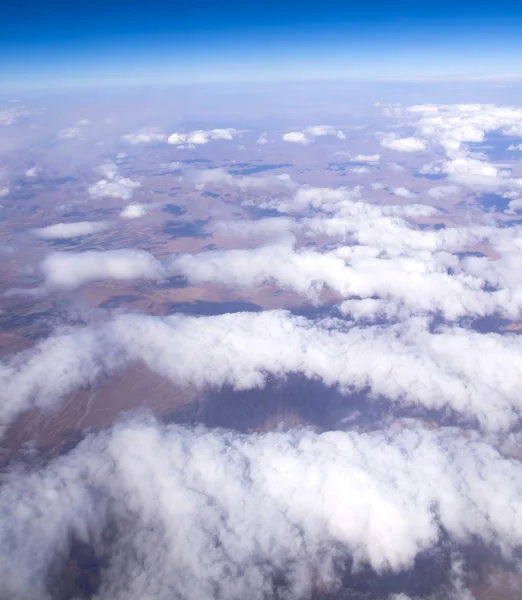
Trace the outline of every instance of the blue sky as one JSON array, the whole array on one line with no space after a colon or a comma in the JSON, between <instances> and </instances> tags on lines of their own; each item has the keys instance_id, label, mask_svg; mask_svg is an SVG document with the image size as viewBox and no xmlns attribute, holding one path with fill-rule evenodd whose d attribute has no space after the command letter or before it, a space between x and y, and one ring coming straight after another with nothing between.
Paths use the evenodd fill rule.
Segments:
<instances>
[{"instance_id":1,"label":"blue sky","mask_svg":"<svg viewBox=\"0 0 522 600\"><path fill-rule=\"evenodd\" d=\"M51 1L47 3L22 0L3 8L0 42L0 83L2 87L146 82L186 82L336 78L413 78L451 76L515 75L522 72L522 44L519 39L522 23L522 3L503 0L486 2L448 1L348 2L301 2L290 0L259 2L176 0L169 2L137 0L94 0L88 3Z\"/></svg>"}]
</instances>

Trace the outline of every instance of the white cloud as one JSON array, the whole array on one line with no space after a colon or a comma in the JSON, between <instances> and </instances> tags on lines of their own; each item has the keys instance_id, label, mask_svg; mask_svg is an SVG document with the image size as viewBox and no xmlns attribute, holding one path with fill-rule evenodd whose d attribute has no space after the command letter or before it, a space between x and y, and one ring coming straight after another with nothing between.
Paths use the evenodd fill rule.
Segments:
<instances>
[{"instance_id":1,"label":"white cloud","mask_svg":"<svg viewBox=\"0 0 522 600\"><path fill-rule=\"evenodd\" d=\"M261 239L281 239L275 244L247 249L221 250L173 257L169 267L177 274L182 274L195 284L220 283L233 287L254 288L268 284L291 290L313 301L317 301L323 289L329 289L342 299L370 299L376 297L388 304L396 319L405 319L413 315L439 314L451 321L468 316L500 315L512 319L522 318L522 282L512 265L522 253L517 244L519 228L504 229L489 225L473 225L425 231L418 228L410 219L437 215L437 210L426 205L378 206L362 202L359 197L360 190L303 188L291 199L266 202L260 206L290 213L301 213L310 207L315 215L293 223L286 218L278 226L275 218L269 224L254 222L245 227L252 236L258 226ZM488 242L500 258L478 269L471 270L470 262L457 254ZM339 246L332 250L322 251L306 247L294 248L297 234L314 239L318 236L331 238ZM397 188L392 192L407 198L417 197L409 190ZM489 284L493 289L486 290L485 274L490 272ZM266 235L265 229L275 233Z\"/></svg>"},{"instance_id":2,"label":"white cloud","mask_svg":"<svg viewBox=\"0 0 522 600\"><path fill-rule=\"evenodd\" d=\"M146 279L160 279L163 275L162 265L151 255L143 250L121 249L121 250L74 252L55 252L46 256L40 266L45 279L45 284L51 288L74 289L91 282L108 279L119 280Z\"/></svg>"},{"instance_id":3,"label":"white cloud","mask_svg":"<svg viewBox=\"0 0 522 600\"><path fill-rule=\"evenodd\" d=\"M363 166L358 166L350 168L350 171L356 174L364 174L372 172L370 171L372 170L367 167Z\"/></svg>"},{"instance_id":4,"label":"white cloud","mask_svg":"<svg viewBox=\"0 0 522 600\"><path fill-rule=\"evenodd\" d=\"M214 235L220 237L230 237L247 238L251 240L284 239L295 240L293 233L297 228L294 219L282 217L280 218L271 218L259 219L255 221L242 220L228 221L219 221L212 226L211 230Z\"/></svg>"},{"instance_id":5,"label":"white cloud","mask_svg":"<svg viewBox=\"0 0 522 600\"><path fill-rule=\"evenodd\" d=\"M402 152L424 152L427 148L426 143L422 140L414 137L400 138L394 135L388 135L381 138L380 143L383 147Z\"/></svg>"},{"instance_id":6,"label":"white cloud","mask_svg":"<svg viewBox=\"0 0 522 600\"><path fill-rule=\"evenodd\" d=\"M198 130L188 133L181 133L177 132L170 135L166 141L170 144L180 146L185 144L194 145L200 145L205 144L212 140L232 140L243 132L233 128L225 128L227 129Z\"/></svg>"},{"instance_id":7,"label":"white cloud","mask_svg":"<svg viewBox=\"0 0 522 600\"><path fill-rule=\"evenodd\" d=\"M508 559L514 552L522 534L521 518L522 472L520 462L507 460L484 443L460 439L452 433L437 431L334 432L319 434L308 431L246 436L231 432L158 425L133 421L87 438L71 454L52 460L37 473L12 469L0 491L0 543L9 548L0 567L3 595L20 600L50 597L52 573L60 573L67 559L71 535L93 545L96 554L109 558L101 573L100 600L129 600L183 598L265 598L273 595L284 572L284 598L298 600L337 592L352 558L359 575L368 565L371 578L413 567L416 558L438 548L444 534L448 553L476 538ZM108 544L106 530L114 532ZM461 588L458 598L467 598Z\"/></svg>"},{"instance_id":8,"label":"white cloud","mask_svg":"<svg viewBox=\"0 0 522 600\"><path fill-rule=\"evenodd\" d=\"M508 135L516 135L522 123L522 109L511 107L499 107L489 104L458 104L454 105L420 105L409 107L406 112L418 120L416 125L421 136L434 141L442 146L448 154L460 151L463 144L472 142L479 143L484 141L486 133L499 130Z\"/></svg>"},{"instance_id":9,"label":"white cloud","mask_svg":"<svg viewBox=\"0 0 522 600\"><path fill-rule=\"evenodd\" d=\"M320 125L318 126L310 126L300 131L288 132L282 136L283 141L302 144L308 144L314 141L315 137L329 136L333 136L343 140L347 138L342 131L327 125Z\"/></svg>"},{"instance_id":10,"label":"white cloud","mask_svg":"<svg viewBox=\"0 0 522 600\"><path fill-rule=\"evenodd\" d=\"M313 140L303 132L287 132L282 137L283 141L287 142L303 144L308 144Z\"/></svg>"},{"instance_id":11,"label":"white cloud","mask_svg":"<svg viewBox=\"0 0 522 600\"><path fill-rule=\"evenodd\" d=\"M393 188L390 190L392 194L400 196L405 198L412 199L417 197L417 194L416 194L404 187L400 186L400 187Z\"/></svg>"},{"instance_id":12,"label":"white cloud","mask_svg":"<svg viewBox=\"0 0 522 600\"><path fill-rule=\"evenodd\" d=\"M434 333L425 319L414 318L394 325L359 327L343 320L329 319L314 322L279 310L260 313L239 313L208 317L187 317L179 315L163 318L124 314L105 324L73 329L58 334L0 364L0 422L6 424L22 411L33 406L53 406L64 396L80 386L92 384L98 379L137 361L180 386L192 386L201 390L229 385L236 389L249 389L264 386L267 379L296 374L351 392L358 391L367 393L368 401L377 396L399 406L415 406L433 410L452 410L477 421L487 430L509 429L517 422L522 403L519 392L522 382L521 337L477 333L460 327L440 327ZM147 261L139 274L128 260L124 266L124 277L150 277L155 269ZM85 282L86 276L75 278L69 269L57 277L58 284L70 287ZM96 269L88 272L89 280L105 275L97 264ZM120 262L115 276L121 276Z\"/></svg>"},{"instance_id":13,"label":"white cloud","mask_svg":"<svg viewBox=\"0 0 522 600\"><path fill-rule=\"evenodd\" d=\"M137 203L133 203L126 206L121 212L119 216L122 218L130 219L141 218L147 214L147 205Z\"/></svg>"},{"instance_id":14,"label":"white cloud","mask_svg":"<svg viewBox=\"0 0 522 600\"><path fill-rule=\"evenodd\" d=\"M448 178L461 185L473 187L480 189L494 190L505 187L509 187L522 188L522 179L514 179L509 177L509 172L499 168L484 160L463 156L459 156L443 163L441 167L441 171L449 176Z\"/></svg>"},{"instance_id":15,"label":"white cloud","mask_svg":"<svg viewBox=\"0 0 522 600\"><path fill-rule=\"evenodd\" d=\"M122 136L122 141L133 145L142 144L161 142L165 141L167 136L161 133L153 131L144 130L128 134Z\"/></svg>"},{"instance_id":16,"label":"white cloud","mask_svg":"<svg viewBox=\"0 0 522 600\"><path fill-rule=\"evenodd\" d=\"M83 136L86 132L89 124L89 120L84 119L77 122L74 126L60 130L58 134L59 138L64 139L70 139L79 138Z\"/></svg>"},{"instance_id":17,"label":"white cloud","mask_svg":"<svg viewBox=\"0 0 522 600\"><path fill-rule=\"evenodd\" d=\"M380 154L376 154L368 155L359 154L351 158L351 162L359 162L372 163L376 163L380 161Z\"/></svg>"},{"instance_id":18,"label":"white cloud","mask_svg":"<svg viewBox=\"0 0 522 600\"><path fill-rule=\"evenodd\" d=\"M446 174L451 180L464 186L479 190L516 189L522 187L522 179L512 178L509 170L500 165L491 164L483 155L471 152L468 143L484 143L487 133L495 131L508 136L520 136L522 132L522 108L506 107L484 104L430 105L413 106L408 108L394 106L388 113L398 115L401 119L411 119L410 125L416 128L418 137L425 147L428 143L439 146L447 158L422 168L420 173L435 173ZM517 148L515 144L508 147L513 150ZM390 138L385 136L384 143Z\"/></svg>"},{"instance_id":19,"label":"white cloud","mask_svg":"<svg viewBox=\"0 0 522 600\"><path fill-rule=\"evenodd\" d=\"M14 106L6 108L0 108L0 126L9 126L14 124L24 117L29 116L39 111L32 110L22 106Z\"/></svg>"},{"instance_id":20,"label":"white cloud","mask_svg":"<svg viewBox=\"0 0 522 600\"><path fill-rule=\"evenodd\" d=\"M442 199L453 196L457 195L461 190L458 186L452 185L439 185L441 186L436 186L432 188L427 191L427 195L435 199Z\"/></svg>"},{"instance_id":21,"label":"white cloud","mask_svg":"<svg viewBox=\"0 0 522 600\"><path fill-rule=\"evenodd\" d=\"M28 169L26 169L24 173L26 177L31 178L36 177L38 173L38 169L36 167L32 167Z\"/></svg>"},{"instance_id":22,"label":"white cloud","mask_svg":"<svg viewBox=\"0 0 522 600\"><path fill-rule=\"evenodd\" d=\"M266 133L262 133L256 142L258 144L267 144L268 142L267 135Z\"/></svg>"},{"instance_id":23,"label":"white cloud","mask_svg":"<svg viewBox=\"0 0 522 600\"><path fill-rule=\"evenodd\" d=\"M289 174L271 175L254 175L236 176L229 174L224 168L217 168L213 169L201 169L194 172L193 177L197 189L202 189L206 185L225 185L237 187L241 189L249 189L247 188L258 189L267 188L273 186L289 188L294 188L295 184Z\"/></svg>"},{"instance_id":24,"label":"white cloud","mask_svg":"<svg viewBox=\"0 0 522 600\"><path fill-rule=\"evenodd\" d=\"M177 161L172 161L168 163L162 163L159 165L161 169L173 170L177 170L181 168L181 162Z\"/></svg>"},{"instance_id":25,"label":"white cloud","mask_svg":"<svg viewBox=\"0 0 522 600\"><path fill-rule=\"evenodd\" d=\"M134 190L142 186L139 182L119 175L118 170L118 166L114 163L106 163L99 166L98 171L105 177L88 188L88 192L92 197L97 198L109 197L114 198L119 198L123 200L129 200L133 197Z\"/></svg>"},{"instance_id":26,"label":"white cloud","mask_svg":"<svg viewBox=\"0 0 522 600\"><path fill-rule=\"evenodd\" d=\"M308 134L314 137L323 136L329 135L336 136L340 133L335 127L322 125L320 126L310 126L304 129L303 131Z\"/></svg>"},{"instance_id":27,"label":"white cloud","mask_svg":"<svg viewBox=\"0 0 522 600\"><path fill-rule=\"evenodd\" d=\"M522 144L511 144L508 148L508 150L512 151L515 150L522 150Z\"/></svg>"},{"instance_id":28,"label":"white cloud","mask_svg":"<svg viewBox=\"0 0 522 600\"><path fill-rule=\"evenodd\" d=\"M433 568L445 570L441 587L423 598L469 599L467 565L458 553L478 543L495 557L516 561L522 535L522 470L519 429L522 406L522 336L474 331L475 316L522 320L522 227L485 216L451 222L451 215L422 204L378 205L363 200L364 187L330 189L296 185L288 175L234 176L222 169L194 170L195 186L222 185L257 191L278 185L278 194L243 193L244 202L286 214L258 220L214 221L209 226L218 248L229 248L236 236L246 248L176 255L159 260L141 250L50 254L41 264L46 286L28 291L35 296L73 289L92 281L146 279L154 281L178 274L195 284L216 283L224 296L250 297L244 289L290 290L315 303L326 298L336 306L323 307L315 320L279 310L197 317L175 314L165 317L98 310L58 326L50 336L0 362L0 432L27 409L52 409L71 394L139 364L181 388L196 391L200 408L211 389L250 390L303 378L338 390L347 400L339 403L336 425L349 430L324 433L303 429L282 433L240 435L230 431L160 425L142 416L89 435L73 450L27 468L5 466L0 491L0 545L8 550L0 564L0 596L20 600L52 598L73 538L90 545L105 559L96 596L99 600L277 597L293 600L340 594L351 568L358 577L389 577L434 555ZM470 151L462 140L480 140L483 125L463 126L462 114L440 115L437 107L416 108L403 117L427 147L443 149L444 157L428 167L454 181L426 189L427 198L443 199L464 191L459 185L498 189L516 210L522 188L506 168ZM351 420L354 397L380 415L361 427ZM105 185L126 186L116 164L106 163L97 170ZM41 229L62 237L97 224L72 223ZM372 184L409 199L419 197L395 180L392 184ZM128 204L120 215L129 217L154 205ZM419 598L407 585L389 600ZM308 127L307 136L337 134ZM416 127L419 119L442 117ZM472 255L478 247L489 256ZM512 118L505 131L519 125ZM405 572L399 580L414 581Z\"/></svg>"},{"instance_id":29,"label":"white cloud","mask_svg":"<svg viewBox=\"0 0 522 600\"><path fill-rule=\"evenodd\" d=\"M85 222L61 223L54 224L43 228L34 229L33 233L39 237L45 239L65 239L85 236L90 235L104 231L110 226L105 222L95 222L83 221Z\"/></svg>"},{"instance_id":30,"label":"white cloud","mask_svg":"<svg viewBox=\"0 0 522 600\"><path fill-rule=\"evenodd\" d=\"M2 198L7 197L10 191L9 187L3 187L5 188L0 188L0 198Z\"/></svg>"}]
</instances>

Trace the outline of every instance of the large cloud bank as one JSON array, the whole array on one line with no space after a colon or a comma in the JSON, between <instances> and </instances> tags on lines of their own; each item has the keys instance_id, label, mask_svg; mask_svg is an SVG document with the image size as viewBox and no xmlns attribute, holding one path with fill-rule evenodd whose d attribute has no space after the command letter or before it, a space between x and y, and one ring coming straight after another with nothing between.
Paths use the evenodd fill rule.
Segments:
<instances>
[{"instance_id":1,"label":"large cloud bank","mask_svg":"<svg viewBox=\"0 0 522 600\"><path fill-rule=\"evenodd\" d=\"M443 537L458 549L479 539L509 558L522 540L522 465L504 458L487 445L459 438L453 432L399 429L368 434L334 432L318 435L309 431L242 436L233 433L176 427L162 428L153 423L132 422L84 440L71 454L55 460L37 473L15 471L7 476L0 492L0 541L5 551L0 567L0 596L20 600L52 598L60 582L72 539L90 544L104 564L97 599L155 600L204 598L227 599L282 597L292 600L309 598L315 593L329 594L339 588L344 574L344 586L350 588L350 574L368 566L375 572L398 572L412 567L419 553L433 551ZM442 583L442 598L472 597L454 593Z\"/></svg>"},{"instance_id":2,"label":"large cloud bank","mask_svg":"<svg viewBox=\"0 0 522 600\"><path fill-rule=\"evenodd\" d=\"M194 172L192 176L197 188L200 189L208 185L229 186L241 189L264 189L272 187L282 187L291 189L295 187L295 183L291 179L290 175L286 174L263 176L252 175L236 176L232 175L222 168L215 168L213 169L200 169Z\"/></svg>"},{"instance_id":3,"label":"large cloud bank","mask_svg":"<svg viewBox=\"0 0 522 600\"><path fill-rule=\"evenodd\" d=\"M116 372L126 365L140 362L180 386L192 386L202 391L227 385L237 389L249 389L264 386L268 378L283 378L293 373L321 381L326 385L337 386L347 393L361 391L372 397L384 398L398 405L443 411L450 409L489 430L509 429L518 422L521 405L519 390L522 379L521 337L495 334L484 335L461 327L442 327L434 333L426 320L416 319L397 324L362 328L340 319L310 320L281 311L269 311L262 313L240 313L209 317L187 317L179 315L163 318L138 315L121 315L106 323L65 330L41 342L32 349L14 356L0 366L1 402L0 422L6 426L21 412L34 406L51 406L75 389L93 384L102 376Z\"/></svg>"}]
</instances>

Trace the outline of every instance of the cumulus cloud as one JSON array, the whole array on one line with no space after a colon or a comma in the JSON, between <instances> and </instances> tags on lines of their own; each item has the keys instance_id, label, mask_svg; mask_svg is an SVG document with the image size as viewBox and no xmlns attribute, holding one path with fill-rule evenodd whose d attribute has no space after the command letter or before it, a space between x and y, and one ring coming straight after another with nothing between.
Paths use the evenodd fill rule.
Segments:
<instances>
[{"instance_id":1,"label":"cumulus cloud","mask_svg":"<svg viewBox=\"0 0 522 600\"><path fill-rule=\"evenodd\" d=\"M487 134L494 131L507 136L520 136L522 132L522 108L505 107L488 104L469 104L439 105L429 104L412 106L407 108L396 106L388 110L389 114L393 114L409 121L411 126L416 128L416 134L425 147L429 144L438 146L445 154L447 160L440 160L425 167L425 172L430 173L445 174L450 179L461 185L480 190L515 189L522 187L522 179L512 178L509 170L505 166L492 164L485 156L472 152L468 144L484 142ZM385 137L381 142L388 140L398 141L394 138ZM508 148L517 149L514 144Z\"/></svg>"},{"instance_id":2,"label":"cumulus cloud","mask_svg":"<svg viewBox=\"0 0 522 600\"><path fill-rule=\"evenodd\" d=\"M183 133L177 132L170 135L167 140L168 144L180 146L186 144L191 145L199 145L206 144L212 140L232 140L243 132L233 128L226 128L224 129L198 130L188 133Z\"/></svg>"},{"instance_id":3,"label":"cumulus cloud","mask_svg":"<svg viewBox=\"0 0 522 600\"><path fill-rule=\"evenodd\" d=\"M147 214L147 206L142 204L137 203L133 203L126 206L121 212L119 216L122 218L129 219L141 218Z\"/></svg>"},{"instance_id":4,"label":"cumulus cloud","mask_svg":"<svg viewBox=\"0 0 522 600\"><path fill-rule=\"evenodd\" d=\"M2 596L18 600L49 599L66 563L72 538L90 545L98 557L107 556L96 598L118 600L189 598L263 598L281 593L290 600L298 600L338 592L343 578L350 587L350 575L369 567L375 577L411 568L420 554L435 550L444 535L453 548L465 547L474 538L510 558L521 538L522 467L519 462L505 459L484 443L463 440L451 432L395 430L365 434L338 432L319 434L308 431L245 436L229 432L159 426L152 422L132 421L86 439L71 454L53 460L38 473L15 471L8 473L0 493L0 542L9 549L0 566ZM442 581L441 597L455 597Z\"/></svg>"},{"instance_id":5,"label":"cumulus cloud","mask_svg":"<svg viewBox=\"0 0 522 600\"><path fill-rule=\"evenodd\" d=\"M368 167L362 166L351 167L350 171L356 174L364 174L369 173L372 171Z\"/></svg>"},{"instance_id":6,"label":"cumulus cloud","mask_svg":"<svg viewBox=\"0 0 522 600\"><path fill-rule=\"evenodd\" d=\"M311 138L302 132L290 132L283 134L282 139L287 142L303 144L307 144L311 142Z\"/></svg>"},{"instance_id":7,"label":"cumulus cloud","mask_svg":"<svg viewBox=\"0 0 522 600\"><path fill-rule=\"evenodd\" d=\"M370 298L377 296L396 309L397 315L425 314L441 312L447 320L454 320L467 315L481 316L498 312L516 318L521 315L520 286L513 275L498 282L499 292L488 292L483 289L485 282L477 271L470 277L468 264L460 266L457 257L440 255L430 259L426 256L383 257L377 248L357 247L345 247L325 252L308 249L293 249L289 241L253 249L218 251L176 256L169 265L174 274L181 274L194 284L221 283L233 287L256 288L264 284L271 284L283 289L289 289L316 303L322 291L329 288L341 298ZM308 223L319 233L327 228ZM451 269L462 271L452 275ZM498 264L493 271L503 268ZM343 234L337 227L337 235ZM333 228L329 234L335 237Z\"/></svg>"},{"instance_id":8,"label":"cumulus cloud","mask_svg":"<svg viewBox=\"0 0 522 600\"><path fill-rule=\"evenodd\" d=\"M74 126L67 128L61 129L58 134L59 138L64 139L69 139L80 138L86 133L89 123L89 119L84 119L77 122Z\"/></svg>"},{"instance_id":9,"label":"cumulus cloud","mask_svg":"<svg viewBox=\"0 0 522 600\"><path fill-rule=\"evenodd\" d=\"M394 188L390 190L392 194L400 196L406 198L411 199L416 198L417 194L414 193L406 188L402 186Z\"/></svg>"},{"instance_id":10,"label":"cumulus cloud","mask_svg":"<svg viewBox=\"0 0 522 600\"><path fill-rule=\"evenodd\" d=\"M427 148L426 143L422 140L414 137L400 138L394 135L388 135L381 138L380 143L383 147L402 152L424 152Z\"/></svg>"},{"instance_id":11,"label":"cumulus cloud","mask_svg":"<svg viewBox=\"0 0 522 600\"><path fill-rule=\"evenodd\" d=\"M0 544L8 550L0 564L0 597L20 600L56 598L67 559L78 543L92 547L100 561L94 595L102 600L274 597L297 600L338 594L360 576L387 579L401 573L406 584L387 600L470 598L465 561L458 558L479 543L497 559L516 560L522 537L522 466L519 458L522 372L522 337L507 333L485 333L473 330L475 317L522 319L522 226L489 216L453 222L447 212L423 204L379 205L364 201L364 187L330 189L296 185L288 175L232 175L222 168L189 172L199 190L207 185L233 186L241 190L278 188L278 196L253 195L258 207L282 213L276 217L211 223L217 249L224 238L243 238L244 249L220 249L156 258L141 250L51 253L40 264L45 286L32 291L72 290L95 280L158 280L178 274L195 285L211 283L232 288L243 299L246 289L290 290L314 304L335 303L310 314L328 315L309 319L283 310L193 317L178 313L166 317L96 311L96 318L61 324L46 338L0 362L0 432L27 409L52 409L75 390L92 386L137 363L180 387L195 391L201 407L209 390L252 390L298 378L337 388L340 398L337 425L348 430L323 433L306 429L280 433L240 435L229 431L159 425L147 417L126 419L112 428L89 435L74 450L26 470L6 466L0 488ZM500 187L515 211L520 201L517 182L504 166L491 163L464 144L480 139L489 125L468 122L475 109L426 107L400 110L415 138L386 138L408 148L412 139L442 150L444 158L428 167L452 180L426 190L426 197L439 200L458 194L466 186ZM105 195L123 198L140 184L121 176L115 163L106 163L97 170L102 179L92 188L110 187ZM445 573L432 578L439 587L424 594L410 586L413 578L403 572L424 560ZM376 431L373 421L360 430L349 430L354 396L369 410L387 410ZM82 235L101 223L64 223L40 229L44 237ZM378 182L372 185L408 199L421 197L396 182L390 185ZM336 129L318 125L298 132L310 140L322 135L337 135ZM191 145L217 139L198 130L173 143ZM144 204L127 204L120 217L140 217ZM518 121L495 114L507 134L514 135ZM380 155L358 155L354 161L375 164ZM439 420L436 426L421 425L423 419Z\"/></svg>"},{"instance_id":12,"label":"cumulus cloud","mask_svg":"<svg viewBox=\"0 0 522 600\"><path fill-rule=\"evenodd\" d=\"M458 186L452 185L439 185L441 186L436 186L432 188L427 191L427 195L435 199L442 199L453 196L455 196L462 190Z\"/></svg>"},{"instance_id":13,"label":"cumulus cloud","mask_svg":"<svg viewBox=\"0 0 522 600\"><path fill-rule=\"evenodd\" d=\"M259 226L260 239L277 241L268 245L248 249L218 250L196 254L177 255L170 260L169 267L175 274L181 274L195 284L220 282L232 287L256 288L266 283L294 291L316 303L325 289L333 290L339 299L380 299L380 303L372 303L375 319L382 313L382 304L386 303L396 319L409 318L412 314L421 315L438 314L451 321L468 316L497 315L516 320L522 316L522 283L512 265L520 258L519 227L503 228L481 224L425 230L419 229L414 220L437 215L437 210L426 205L378 206L361 201L359 189L322 189L301 187L292 198L264 202L261 206L287 213L303 213L311 208L313 216L305 216L295 222L285 217L278 226L277 219L247 224L244 229L253 235ZM308 247L296 247L296 235L313 238L324 236L336 241L337 247L327 250ZM486 257L481 260L479 269L467 258L466 250L488 243L499 258L493 261ZM414 197L408 189L393 189L396 194L409 198ZM364 314L352 308L352 315Z\"/></svg>"},{"instance_id":14,"label":"cumulus cloud","mask_svg":"<svg viewBox=\"0 0 522 600\"><path fill-rule=\"evenodd\" d=\"M113 198L118 198L124 200L129 200L133 197L134 190L142 186L139 182L123 176L119 175L118 170L118 166L114 163L106 163L98 167L98 171L104 177L88 188L88 191L91 197L98 198L108 197Z\"/></svg>"},{"instance_id":15,"label":"cumulus cloud","mask_svg":"<svg viewBox=\"0 0 522 600\"><path fill-rule=\"evenodd\" d=\"M376 154L368 155L358 154L351 159L352 162L376 163L380 161L380 154Z\"/></svg>"},{"instance_id":16,"label":"cumulus cloud","mask_svg":"<svg viewBox=\"0 0 522 600\"><path fill-rule=\"evenodd\" d=\"M34 229L33 233L37 236L44 239L66 239L91 235L97 233L104 231L109 227L108 223L104 222L96 222L82 221L84 222L62 223L58 223L42 228Z\"/></svg>"},{"instance_id":17,"label":"cumulus cloud","mask_svg":"<svg viewBox=\"0 0 522 600\"><path fill-rule=\"evenodd\" d=\"M8 196L10 191L9 187L3 187L5 188L0 188L0 198L3 198Z\"/></svg>"},{"instance_id":18,"label":"cumulus cloud","mask_svg":"<svg viewBox=\"0 0 522 600\"><path fill-rule=\"evenodd\" d=\"M258 144L267 144L268 142L267 135L266 133L262 133L259 137L256 142Z\"/></svg>"},{"instance_id":19,"label":"cumulus cloud","mask_svg":"<svg viewBox=\"0 0 522 600\"><path fill-rule=\"evenodd\" d=\"M32 167L28 169L26 169L24 173L26 177L31 178L36 177L38 173L38 169L36 167Z\"/></svg>"},{"instance_id":20,"label":"cumulus cloud","mask_svg":"<svg viewBox=\"0 0 522 600\"><path fill-rule=\"evenodd\" d=\"M179 386L190 386L201 390L229 385L237 390L263 387L268 378L281 378L294 373L349 392L364 392L370 400L377 397L402 406L418 406L432 410L451 410L477 422L487 430L505 430L517 424L522 403L519 392L522 383L521 338L515 335L483 334L456 326L442 326L433 332L427 319L413 318L395 324L361 327L344 319L307 320L278 310L262 313L239 313L208 317L187 317L179 315L164 318L135 315L122 315L105 324L87 326L61 332L41 342L32 349L11 357L0 366L0 422L6 425L22 411L34 406L44 407L56 404L65 395L78 387L93 384L102 375L109 375L137 361ZM86 277L75 277L68 271L57 278L57 284L69 287L85 281ZM151 267L147 266L139 272L127 263L124 277L151 277ZM91 280L100 276L100 268L90 275Z\"/></svg>"},{"instance_id":21,"label":"cumulus cloud","mask_svg":"<svg viewBox=\"0 0 522 600\"><path fill-rule=\"evenodd\" d=\"M343 140L347 138L343 132L331 126L323 125L319 126L310 126L300 131L294 131L286 133L282 136L283 141L302 144L306 145L314 141L315 137L329 136L333 136Z\"/></svg>"},{"instance_id":22,"label":"cumulus cloud","mask_svg":"<svg viewBox=\"0 0 522 600\"><path fill-rule=\"evenodd\" d=\"M52 288L73 289L94 281L107 279L120 280L145 279L160 279L163 275L163 270L160 263L151 255L143 250L121 249L122 250L73 252L54 252L47 255L40 265L41 270L44 276L46 285Z\"/></svg>"}]
</instances>

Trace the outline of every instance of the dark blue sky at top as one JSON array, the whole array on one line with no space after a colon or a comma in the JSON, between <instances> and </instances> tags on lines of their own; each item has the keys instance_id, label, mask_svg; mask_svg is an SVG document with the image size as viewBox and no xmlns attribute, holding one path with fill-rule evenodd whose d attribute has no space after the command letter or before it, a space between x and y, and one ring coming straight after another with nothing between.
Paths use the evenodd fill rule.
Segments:
<instances>
[{"instance_id":1,"label":"dark blue sky at top","mask_svg":"<svg viewBox=\"0 0 522 600\"><path fill-rule=\"evenodd\" d=\"M138 77L167 77L171 74L181 79L244 76L247 72L262 78L308 75L357 76L393 76L453 74L513 74L521 62L522 2L502 0L484 2L458 1L339 2L299 2L295 0L256 2L211 1L203 0L161 2L157 0L60 1L41 2L22 0L12 2L3 8L0 41L0 81L75 79L105 80L123 72Z\"/></svg>"}]
</instances>

